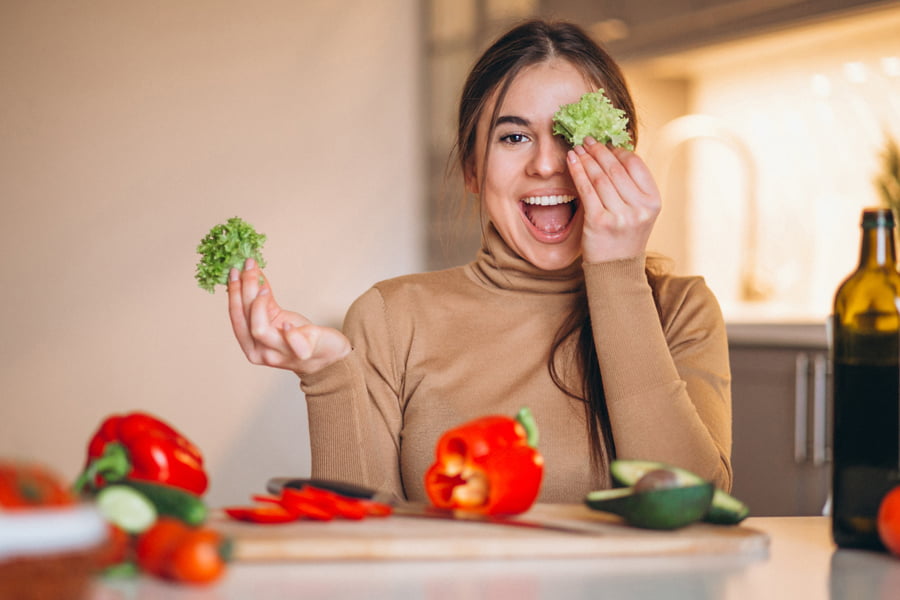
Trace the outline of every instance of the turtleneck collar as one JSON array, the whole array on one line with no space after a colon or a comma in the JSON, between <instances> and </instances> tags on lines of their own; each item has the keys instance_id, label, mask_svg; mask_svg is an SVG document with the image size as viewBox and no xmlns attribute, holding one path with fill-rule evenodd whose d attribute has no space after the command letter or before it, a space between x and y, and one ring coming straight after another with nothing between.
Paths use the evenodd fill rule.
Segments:
<instances>
[{"instance_id":1,"label":"turtleneck collar","mask_svg":"<svg viewBox=\"0 0 900 600\"><path fill-rule=\"evenodd\" d=\"M557 270L543 270L532 264L514 252L503 239L492 223L488 223L482 237L482 245L475 260L467 265L467 269L474 278L486 286L505 290L547 294L575 292L583 288L584 277L581 260L577 260L567 267Z\"/></svg>"}]
</instances>

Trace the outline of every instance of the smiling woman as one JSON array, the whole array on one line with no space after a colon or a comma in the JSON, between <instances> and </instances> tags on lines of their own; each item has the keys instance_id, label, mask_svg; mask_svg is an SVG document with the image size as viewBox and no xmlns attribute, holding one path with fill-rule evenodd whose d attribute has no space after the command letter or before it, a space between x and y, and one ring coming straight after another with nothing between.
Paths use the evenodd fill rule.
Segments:
<instances>
[{"instance_id":1,"label":"smiling woman","mask_svg":"<svg viewBox=\"0 0 900 600\"><path fill-rule=\"evenodd\" d=\"M507 88L500 104L499 91L494 94L477 122L474 154L465 167L466 189L478 195L488 218L515 252L536 266L549 270L565 268L580 255L583 215L579 207L575 185L567 170L565 140L553 133L553 115L560 106L574 102L591 88L578 68L566 61L556 60L533 64L523 69ZM491 129L492 117L497 122Z\"/></svg>"},{"instance_id":2,"label":"smiling woman","mask_svg":"<svg viewBox=\"0 0 900 600\"><path fill-rule=\"evenodd\" d=\"M480 200L483 245L473 261L461 267L400 277L377 283L350 306L342 331L313 324L303 315L281 309L253 260L229 275L230 316L235 335L251 362L287 369L299 375L308 406L314 477L340 478L383 489L412 500L427 500L423 479L441 433L461 423L490 414L513 415L523 406L529 407L540 430L545 471L539 502L580 502L590 490L610 486L609 462L615 457L654 460L682 467L730 489L730 382L725 327L715 299L701 278L669 276L646 252L647 240L662 203L646 164L631 150L606 146L589 137L573 148L553 132L553 116L560 107L602 87L627 117L630 137L636 141L634 107L619 68L581 29L571 24L530 21L513 28L487 49L473 68L461 92L456 157L467 190Z\"/></svg>"}]
</instances>

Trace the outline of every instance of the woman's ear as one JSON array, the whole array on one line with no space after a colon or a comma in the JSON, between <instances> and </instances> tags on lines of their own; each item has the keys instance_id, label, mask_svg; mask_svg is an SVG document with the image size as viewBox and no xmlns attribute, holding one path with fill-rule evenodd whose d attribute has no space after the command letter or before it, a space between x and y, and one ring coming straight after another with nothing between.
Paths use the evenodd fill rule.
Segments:
<instances>
[{"instance_id":1,"label":"woman's ear","mask_svg":"<svg viewBox=\"0 0 900 600\"><path fill-rule=\"evenodd\" d=\"M465 167L463 172L465 187L466 191L474 195L480 194L480 187L473 160L469 160Z\"/></svg>"}]
</instances>

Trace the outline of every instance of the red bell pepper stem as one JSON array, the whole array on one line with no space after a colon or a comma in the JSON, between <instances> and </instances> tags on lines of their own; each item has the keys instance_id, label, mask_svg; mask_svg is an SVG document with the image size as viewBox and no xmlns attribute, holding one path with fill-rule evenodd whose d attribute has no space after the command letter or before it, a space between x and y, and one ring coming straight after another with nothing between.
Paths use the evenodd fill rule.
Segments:
<instances>
[{"instance_id":1,"label":"red bell pepper stem","mask_svg":"<svg viewBox=\"0 0 900 600\"><path fill-rule=\"evenodd\" d=\"M127 451L123 445L117 442L109 442L105 447L102 455L90 461L87 466L79 476L73 486L73 492L79 495L87 485L92 489L96 489L96 477L101 476L108 481L122 479L128 474L132 467Z\"/></svg>"},{"instance_id":2,"label":"red bell pepper stem","mask_svg":"<svg viewBox=\"0 0 900 600\"><path fill-rule=\"evenodd\" d=\"M516 415L515 420L525 429L526 435L526 439L528 446L536 449L539 441L539 431L533 415L528 407L522 407Z\"/></svg>"}]
</instances>

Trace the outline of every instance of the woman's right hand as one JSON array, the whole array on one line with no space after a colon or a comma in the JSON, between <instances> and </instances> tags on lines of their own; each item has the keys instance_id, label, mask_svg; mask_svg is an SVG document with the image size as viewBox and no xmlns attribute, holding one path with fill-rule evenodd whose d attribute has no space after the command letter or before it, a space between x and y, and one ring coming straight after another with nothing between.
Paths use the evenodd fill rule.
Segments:
<instances>
[{"instance_id":1,"label":"woman's right hand","mask_svg":"<svg viewBox=\"0 0 900 600\"><path fill-rule=\"evenodd\" d=\"M345 357L351 351L351 344L343 333L334 328L317 326L298 313L283 310L275 301L268 283L254 259L247 259L243 271L231 270L227 287L230 318L235 336L250 363L291 370L300 376L312 374Z\"/></svg>"}]
</instances>

